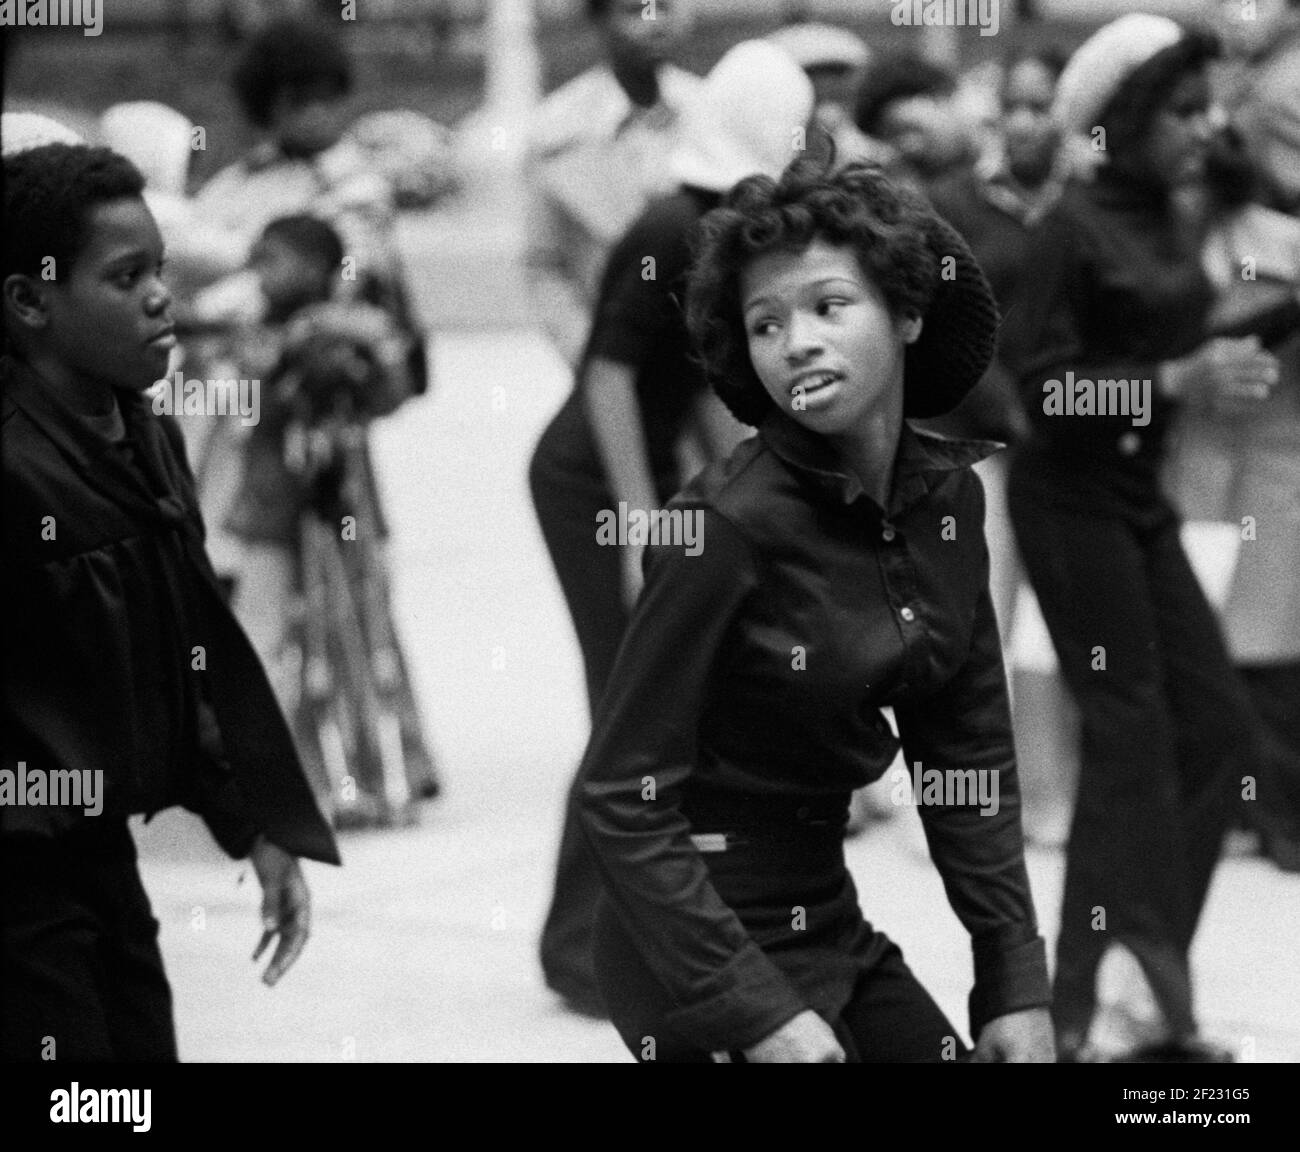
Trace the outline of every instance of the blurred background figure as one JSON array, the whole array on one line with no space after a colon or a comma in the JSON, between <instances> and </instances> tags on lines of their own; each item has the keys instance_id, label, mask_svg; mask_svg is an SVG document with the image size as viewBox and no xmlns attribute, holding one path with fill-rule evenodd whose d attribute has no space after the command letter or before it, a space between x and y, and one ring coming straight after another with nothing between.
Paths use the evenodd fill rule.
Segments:
<instances>
[{"instance_id":1,"label":"blurred background figure","mask_svg":"<svg viewBox=\"0 0 1300 1152\"><path fill-rule=\"evenodd\" d=\"M872 62L858 91L853 117L858 130L890 147L895 157L887 169L891 177L924 192L935 182L974 162L975 145L969 127L955 109L954 96L957 90L957 79L948 69L915 54L905 52L880 56Z\"/></svg>"},{"instance_id":2,"label":"blurred background figure","mask_svg":"<svg viewBox=\"0 0 1300 1152\"><path fill-rule=\"evenodd\" d=\"M1221 92L1231 120L1259 173L1259 199L1262 205L1295 215L1300 209L1300 2L1296 0L1254 0L1248 5L1235 0L1219 0L1220 28L1231 53L1222 75Z\"/></svg>"},{"instance_id":3,"label":"blurred background figure","mask_svg":"<svg viewBox=\"0 0 1300 1152\"><path fill-rule=\"evenodd\" d=\"M1067 166L1051 107L1066 55L1050 47L1008 57L1002 70L995 130L972 166L959 166L928 186L932 204L967 240L989 279L1000 308L1005 315L1019 283L1031 232L1060 197ZM1019 562L1005 502L1010 452L1001 452L976 464L986 492L986 530L990 560L990 586L1011 676L1023 796L1025 833L1031 842L1059 846L1064 842L1077 763L1077 722L1066 694ZM1028 429L1014 380L998 357L982 381L953 413L926 426L946 435L997 440L1014 449ZM1013 662L1010 653L1024 652L1026 659Z\"/></svg>"},{"instance_id":4,"label":"blurred background figure","mask_svg":"<svg viewBox=\"0 0 1300 1152\"><path fill-rule=\"evenodd\" d=\"M787 53L767 42L751 41L732 48L713 68L685 111L681 141L665 168L677 185L675 192L651 202L615 247L601 280L592 327L572 395L542 435L528 475L534 504L582 649L590 710L597 706L641 585L644 544L601 541L596 532L600 512L660 509L698 467L729 452L746 433L711 394L693 354L681 307L696 223L736 181L758 172L775 177L801 149L813 105L813 86ZM542 965L548 984L582 1012L601 1013L591 954L595 904L601 884L569 798L561 843L554 896L541 941Z\"/></svg>"},{"instance_id":5,"label":"blurred background figure","mask_svg":"<svg viewBox=\"0 0 1300 1152\"><path fill-rule=\"evenodd\" d=\"M393 411L408 395L409 337L385 310L361 301L336 300L343 243L330 224L302 213L271 221L254 248L250 264L266 305L257 322L240 329L236 357L239 378L261 381L261 413L248 438L227 527L245 546L233 605L261 657L290 723L320 804L338 825L400 822L413 815L414 801L435 795L438 787L393 621L382 545L388 531L379 505L367 437L368 421Z\"/></svg>"},{"instance_id":6,"label":"blurred background figure","mask_svg":"<svg viewBox=\"0 0 1300 1152\"><path fill-rule=\"evenodd\" d=\"M672 63L675 50L689 23L689 0L655 0L653 19L646 19L642 0L586 0L586 12L597 31L605 59L548 95L536 109L528 130L524 177L530 198L527 209L525 267L528 289L538 320L567 365L576 366L588 335L599 278L611 248L651 197L672 187L666 161L680 139L683 113L700 80Z\"/></svg>"},{"instance_id":7,"label":"blurred background figure","mask_svg":"<svg viewBox=\"0 0 1300 1152\"><path fill-rule=\"evenodd\" d=\"M1032 431L1012 462L1008 503L1021 554L1082 721L1081 775L1070 835L1054 982L1054 1016L1061 1059L1091 1060L1098 972L1108 948L1123 947L1139 962L1159 1008L1158 1028L1129 1038L1137 1057L1215 1061L1230 1057L1199 1038L1193 1005L1190 950L1242 778L1255 770L1256 729L1249 700L1233 670L1218 625L1180 542L1180 521L1160 488L1160 467L1173 411L1196 396L1225 405L1258 402L1276 381L1277 361L1253 339L1217 339L1212 319L1213 290L1203 271L1196 229L1189 226L1176 196L1204 180L1211 132L1208 62L1216 53L1215 40L1160 17L1134 15L1107 24L1075 53L1060 80L1055 105L1063 131L1100 143L1093 180L1074 180L1035 230L1002 333L1002 356L1019 383ZM1050 390L1104 379L1146 389L1146 420L1135 419L1141 399L1112 412L1048 404Z\"/></svg>"},{"instance_id":8,"label":"blurred background figure","mask_svg":"<svg viewBox=\"0 0 1300 1152\"><path fill-rule=\"evenodd\" d=\"M801 22L788 25L771 34L768 39L789 54L805 72L813 86L815 96L814 127L819 130L810 134L808 153L815 157L830 145L838 163L876 160L884 164L893 154L863 134L853 122L854 99L871 56L866 42L858 35L842 27L816 22Z\"/></svg>"},{"instance_id":9,"label":"blurred background figure","mask_svg":"<svg viewBox=\"0 0 1300 1152\"><path fill-rule=\"evenodd\" d=\"M1228 123L1217 137L1204 198L1204 265L1216 294L1216 324L1225 332L1258 338L1279 357L1280 383L1264 403L1245 407L1209 402L1189 406L1180 419L1167 472L1169 492L1188 520L1217 522L1241 539L1221 616L1229 649L1255 704L1264 740L1256 789L1240 803L1240 821L1258 834L1262 852L1286 871L1300 870L1300 587L1295 579L1300 566L1300 219L1296 215L1300 185L1300 7L1278 2L1259 4L1255 21L1241 21L1239 5L1223 4L1225 38L1232 54L1221 74L1229 107Z\"/></svg>"},{"instance_id":10,"label":"blurred background figure","mask_svg":"<svg viewBox=\"0 0 1300 1152\"><path fill-rule=\"evenodd\" d=\"M361 314L386 316L395 330L385 337L386 347L401 347L405 360L399 369L384 365L386 401L357 413L367 419L388 413L428 388L426 340L413 315L395 237L396 205L424 202L445 192L446 169L426 135L406 133L415 114L389 113L349 126L353 65L336 37L325 27L295 19L267 23L248 41L234 73L234 91L244 115L263 137L245 158L221 171L198 192L192 210L226 236L226 251L239 265L195 294L187 311L197 330L187 345L189 374L221 378L258 376L243 365L261 359L260 338L250 335L275 314L276 304L267 294L279 275L315 282L285 249L282 233L265 234L271 221L308 211L328 221L340 239L341 255L330 274L329 299L363 308ZM335 596L331 603L358 611L351 626L367 640L373 679L336 679L354 693L353 706L364 711L377 695L399 701L401 740L384 737L385 786L378 789L371 761L380 754L357 734L345 741L348 756L361 757L344 772L336 743L318 749L317 763L328 763L335 793L326 806L348 822L390 822L404 813L392 764L404 761L413 798L431 797L441 788L421 729L388 611L382 552L387 531L362 432L354 429L348 457L361 493L352 512L367 540L365 575L350 573L354 597ZM290 584L305 596L299 552L294 528L287 541L276 527L261 537L254 526L259 509L239 506L275 486L249 487L248 472L263 466L284 425L250 437L233 421L221 421L195 463L206 514L215 529L212 547L234 585L237 612L260 613L262 603L281 603ZM245 621L269 665L286 659L287 618L275 614ZM304 739L319 743L317 730L308 724ZM298 707L291 692L285 708Z\"/></svg>"}]
</instances>

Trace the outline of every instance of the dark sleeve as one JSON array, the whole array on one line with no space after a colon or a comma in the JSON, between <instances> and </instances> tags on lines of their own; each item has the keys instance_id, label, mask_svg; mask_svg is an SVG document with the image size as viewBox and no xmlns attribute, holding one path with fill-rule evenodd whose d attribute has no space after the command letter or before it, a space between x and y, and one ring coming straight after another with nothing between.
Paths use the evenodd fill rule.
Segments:
<instances>
[{"instance_id":1,"label":"dark sleeve","mask_svg":"<svg viewBox=\"0 0 1300 1152\"><path fill-rule=\"evenodd\" d=\"M975 981L969 1000L970 1029L975 1038L990 1020L1011 1012L1050 1004L1045 944L1038 932L1023 855L1018 778L1007 687L996 620L987 585L987 553L981 529L980 595L976 609L970 650L961 668L937 693L895 710L908 769L971 770L989 774L985 805L968 786L965 805L921 804L920 810L932 858L942 878L950 905L972 938ZM984 519L982 494L978 524Z\"/></svg>"},{"instance_id":2,"label":"dark sleeve","mask_svg":"<svg viewBox=\"0 0 1300 1152\"><path fill-rule=\"evenodd\" d=\"M632 941L677 1008L668 1018L673 1027L708 1051L741 1049L759 1041L808 1007L714 889L679 808L679 790L695 768L697 728L709 680L730 625L757 580L755 563L745 538L720 514L705 512L701 554L690 557L683 549L661 546L648 548L646 582L613 670L575 788L582 823L614 909Z\"/></svg>"},{"instance_id":3,"label":"dark sleeve","mask_svg":"<svg viewBox=\"0 0 1300 1152\"><path fill-rule=\"evenodd\" d=\"M639 219L613 249L603 277L601 293L587 349L587 357L598 357L634 367L644 364L672 324L679 322L680 302L677 298L689 259L688 220L668 211L651 209Z\"/></svg>"},{"instance_id":4,"label":"dark sleeve","mask_svg":"<svg viewBox=\"0 0 1300 1152\"><path fill-rule=\"evenodd\" d=\"M247 855L260 830L250 817L224 753L220 729L210 703L201 691L197 700L197 736L198 752L190 769L191 773L185 806L202 818L219 846L232 858L239 859Z\"/></svg>"},{"instance_id":5,"label":"dark sleeve","mask_svg":"<svg viewBox=\"0 0 1300 1152\"><path fill-rule=\"evenodd\" d=\"M1057 380L1065 384L1067 370L1077 379L1152 380L1152 423L1159 422L1161 410L1172 407L1155 386L1159 362L1103 352L1098 346L1101 342L1090 323L1090 302L1100 287L1100 273L1091 258L1087 229L1061 205L1041 221L1029 237L1025 263L999 333L999 359L1013 375L1029 422L1043 441L1061 444L1113 443L1116 437L1134 428L1132 416L1123 414L1048 415L1044 410L1046 381Z\"/></svg>"}]
</instances>

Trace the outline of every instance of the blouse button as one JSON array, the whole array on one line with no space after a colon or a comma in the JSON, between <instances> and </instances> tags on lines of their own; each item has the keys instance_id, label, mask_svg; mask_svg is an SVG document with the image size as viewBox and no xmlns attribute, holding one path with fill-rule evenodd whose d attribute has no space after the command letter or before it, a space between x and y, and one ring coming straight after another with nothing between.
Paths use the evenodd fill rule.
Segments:
<instances>
[{"instance_id":1,"label":"blouse button","mask_svg":"<svg viewBox=\"0 0 1300 1152\"><path fill-rule=\"evenodd\" d=\"M900 611L900 615L903 620L910 623L915 619L915 612L909 607L903 607Z\"/></svg>"},{"instance_id":2,"label":"blouse button","mask_svg":"<svg viewBox=\"0 0 1300 1152\"><path fill-rule=\"evenodd\" d=\"M882 539L886 542L892 542L896 536L896 532L892 525L884 525L882 532Z\"/></svg>"}]
</instances>

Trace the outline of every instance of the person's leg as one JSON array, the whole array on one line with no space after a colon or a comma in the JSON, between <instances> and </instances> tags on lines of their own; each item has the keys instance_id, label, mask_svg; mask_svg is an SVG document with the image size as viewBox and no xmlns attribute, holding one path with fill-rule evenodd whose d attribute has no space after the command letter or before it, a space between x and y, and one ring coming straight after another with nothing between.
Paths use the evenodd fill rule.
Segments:
<instances>
[{"instance_id":1,"label":"person's leg","mask_svg":"<svg viewBox=\"0 0 1300 1152\"><path fill-rule=\"evenodd\" d=\"M1011 510L1021 553L1081 719L1081 761L1078 794L1070 835L1054 981L1054 1015L1059 1044L1067 1050L1083 1044L1095 1008L1097 969L1110 941L1123 942L1141 962L1172 1031L1184 1033L1192 1024L1190 979L1182 940L1190 903L1183 838L1175 733L1167 698L1153 598L1162 593L1149 585L1147 558L1137 531L1120 519L1063 511L1035 498L1032 476L1013 475Z\"/></svg>"},{"instance_id":2,"label":"person's leg","mask_svg":"<svg viewBox=\"0 0 1300 1152\"><path fill-rule=\"evenodd\" d=\"M173 1019L172 995L158 943L158 925L140 878L132 843L130 853L103 873L97 883L101 905L110 912L103 948L105 1011L115 1059L124 1061L173 1062L178 1059Z\"/></svg>"},{"instance_id":3,"label":"person's leg","mask_svg":"<svg viewBox=\"0 0 1300 1152\"><path fill-rule=\"evenodd\" d=\"M834 1027L850 1063L955 1062L969 1053L955 1028L908 967L898 946L878 932L874 941L881 954L868 973L862 977Z\"/></svg>"},{"instance_id":4,"label":"person's leg","mask_svg":"<svg viewBox=\"0 0 1300 1152\"><path fill-rule=\"evenodd\" d=\"M1249 695L1231 663L1218 622L1181 546L1178 523L1171 519L1153 532L1146 546L1148 561L1147 576L1152 598L1164 683L1175 730L1179 787L1178 817L1183 845L1187 888L1186 915L1178 940L1184 951L1190 947L1226 831L1247 776L1257 772L1262 746Z\"/></svg>"},{"instance_id":5,"label":"person's leg","mask_svg":"<svg viewBox=\"0 0 1300 1152\"><path fill-rule=\"evenodd\" d=\"M1278 866L1290 871L1300 871L1300 663L1271 664L1239 668L1264 729L1265 748L1255 797L1243 802L1249 824L1258 830L1263 840L1263 850Z\"/></svg>"},{"instance_id":6,"label":"person's leg","mask_svg":"<svg viewBox=\"0 0 1300 1152\"><path fill-rule=\"evenodd\" d=\"M589 705L593 712L610 673L629 615L623 599L620 549L600 546L596 540L596 513L612 503L599 481L575 479L553 461L549 428L532 461L529 480L541 529L571 615L583 657ZM572 795L568 793L557 863L554 893L542 934L540 952L547 983L581 1011L603 1014L590 954L593 911L602 886L579 827Z\"/></svg>"},{"instance_id":7,"label":"person's leg","mask_svg":"<svg viewBox=\"0 0 1300 1152\"><path fill-rule=\"evenodd\" d=\"M157 947L155 924L140 886L128 829L123 825L116 829L50 839L42 837L4 837L3 1011L0 1015L0 1054L6 1060L57 1060L67 1062L105 1062L115 1060L175 1060L176 1054L170 995Z\"/></svg>"}]
</instances>

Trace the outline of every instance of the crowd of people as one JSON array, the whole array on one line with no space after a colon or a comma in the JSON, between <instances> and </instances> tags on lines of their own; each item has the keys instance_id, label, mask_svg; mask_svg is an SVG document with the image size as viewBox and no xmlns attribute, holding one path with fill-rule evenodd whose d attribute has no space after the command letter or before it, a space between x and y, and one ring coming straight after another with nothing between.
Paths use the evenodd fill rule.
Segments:
<instances>
[{"instance_id":1,"label":"crowd of people","mask_svg":"<svg viewBox=\"0 0 1300 1152\"><path fill-rule=\"evenodd\" d=\"M1272 0L1214 30L1138 13L1105 24L1073 51L1019 48L965 76L920 55L876 50L848 28L803 21L730 47L702 78L677 66L687 14L668 0L585 0L602 59L542 99L526 131L524 276L535 318L574 380L531 458L528 492L581 649L592 734L568 794L540 959L546 983L576 1012L609 1019L639 1061L1094 1061L1100 966L1113 948L1132 955L1160 1012L1127 1059L1229 1060L1198 1028L1189 955L1217 862L1229 840L1300 871L1300 3ZM383 505L369 450L369 426L430 389L430 361L396 243L395 214L455 189L439 126L406 112L348 120L354 65L328 25L307 18L266 23L243 47L232 90L257 146L190 195L190 121L160 103L116 104L93 141L41 116L4 114L4 525L19 603L6 622L4 767L101 774L105 816L62 803L2 809L6 877L41 874L41 886L6 883L4 933L5 1057L36 1060L52 1034L64 1059L174 1059L169 993L125 818L180 803L201 814L226 852L255 862L275 982L305 945L311 912L297 857L337 862L335 829L407 823L442 787L391 608ZM885 776L898 763L909 773L930 853L973 949L968 1048L886 934L865 920L843 844L896 811ZM1071 810L1059 931L1051 970L1025 875L1025 838L1050 841L1025 795ZM1060 697L1019 693L1013 658L1036 622L1050 638ZM253 421L212 420L207 381L260 382ZM664 529L610 544L598 526L629 509ZM1078 733L1044 755L1030 747L1041 731ZM1217 563L1229 573L1213 597L1201 569Z\"/></svg>"}]
</instances>

